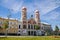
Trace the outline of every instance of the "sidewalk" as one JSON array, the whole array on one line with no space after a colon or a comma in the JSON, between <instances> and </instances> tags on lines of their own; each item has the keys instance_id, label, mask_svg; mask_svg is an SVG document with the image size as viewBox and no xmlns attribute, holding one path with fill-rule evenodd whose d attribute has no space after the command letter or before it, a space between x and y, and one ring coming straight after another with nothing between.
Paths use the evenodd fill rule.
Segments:
<instances>
[{"instance_id":1,"label":"sidewalk","mask_svg":"<svg viewBox=\"0 0 60 40\"><path fill-rule=\"evenodd\" d=\"M28 37L35 37L35 36L0 36L1 37L23 37L21 38ZM37 37L39 36L36 36L36 38Z\"/></svg>"}]
</instances>

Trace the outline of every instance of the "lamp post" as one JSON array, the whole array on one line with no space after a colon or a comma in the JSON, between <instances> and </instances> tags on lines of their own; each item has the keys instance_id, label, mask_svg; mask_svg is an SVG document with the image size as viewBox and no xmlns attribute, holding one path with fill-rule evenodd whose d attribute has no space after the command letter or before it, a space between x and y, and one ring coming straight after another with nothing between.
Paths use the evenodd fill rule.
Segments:
<instances>
[{"instance_id":1,"label":"lamp post","mask_svg":"<svg viewBox=\"0 0 60 40\"><path fill-rule=\"evenodd\" d=\"M9 9L9 11L10 13L7 15L8 21L8 28L6 30L6 36L7 36L9 25L9 20L11 16L11 15L10 12L11 13Z\"/></svg>"}]
</instances>

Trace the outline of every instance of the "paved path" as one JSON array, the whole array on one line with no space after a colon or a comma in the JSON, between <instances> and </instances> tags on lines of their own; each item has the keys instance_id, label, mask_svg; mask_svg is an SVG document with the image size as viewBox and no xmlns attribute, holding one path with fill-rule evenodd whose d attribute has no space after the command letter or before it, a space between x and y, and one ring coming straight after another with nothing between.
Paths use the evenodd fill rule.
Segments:
<instances>
[{"instance_id":1,"label":"paved path","mask_svg":"<svg viewBox=\"0 0 60 40\"><path fill-rule=\"evenodd\" d=\"M23 37L21 38L28 37L35 37L35 36L0 36L1 37ZM36 38L37 37L39 36L36 36Z\"/></svg>"}]
</instances>

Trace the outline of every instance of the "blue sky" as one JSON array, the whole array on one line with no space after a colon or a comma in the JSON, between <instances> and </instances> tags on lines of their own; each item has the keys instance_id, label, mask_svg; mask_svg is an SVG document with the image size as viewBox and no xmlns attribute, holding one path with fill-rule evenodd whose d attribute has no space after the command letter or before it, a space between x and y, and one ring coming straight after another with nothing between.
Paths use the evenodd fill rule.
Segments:
<instances>
[{"instance_id":1,"label":"blue sky","mask_svg":"<svg viewBox=\"0 0 60 40\"><path fill-rule=\"evenodd\" d=\"M7 17L8 14L11 14L11 18L21 19L21 9L24 5L27 9L27 14L28 20L33 13L33 17L34 16L34 12L37 8L39 10L40 14L41 23L42 22L46 22L52 25L53 30L56 24L57 25L58 25L60 29L60 17L59 19L60 15L60 0L0 0L0 17Z\"/></svg>"}]
</instances>

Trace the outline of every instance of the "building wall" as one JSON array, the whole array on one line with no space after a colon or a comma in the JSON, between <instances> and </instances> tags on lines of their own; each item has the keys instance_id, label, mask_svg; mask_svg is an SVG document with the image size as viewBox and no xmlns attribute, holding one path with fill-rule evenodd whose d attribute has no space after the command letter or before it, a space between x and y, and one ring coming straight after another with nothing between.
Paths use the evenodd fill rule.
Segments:
<instances>
[{"instance_id":1,"label":"building wall","mask_svg":"<svg viewBox=\"0 0 60 40\"><path fill-rule=\"evenodd\" d=\"M9 20L9 24L8 33L17 33L18 29L18 21L16 20Z\"/></svg>"},{"instance_id":2,"label":"building wall","mask_svg":"<svg viewBox=\"0 0 60 40\"><path fill-rule=\"evenodd\" d=\"M34 36L34 33L38 30L34 29L34 25L36 25L35 21L33 20L28 20L27 23L23 23L22 21L14 20L10 19L9 22L8 33L14 33L24 35L28 35L28 33L29 31L31 36L33 34ZM0 27L0 34L1 33L5 33L6 32L6 28L5 30L3 27L4 20L5 21L9 19L0 18L0 26L1 28L2 27L1 29ZM41 23L41 28L42 26L41 30L43 27L44 31L45 31L49 29L49 30L53 30L51 29L51 25L47 24ZM23 25L26 25L26 28L23 28ZM29 27L30 24L30 29ZM20 27L19 28L19 26L20 26Z\"/></svg>"},{"instance_id":3,"label":"building wall","mask_svg":"<svg viewBox=\"0 0 60 40\"><path fill-rule=\"evenodd\" d=\"M42 30L43 29L46 33L47 30L52 31L51 25L49 24L41 23Z\"/></svg>"},{"instance_id":4,"label":"building wall","mask_svg":"<svg viewBox=\"0 0 60 40\"><path fill-rule=\"evenodd\" d=\"M16 20L9 19L9 23L9 27L6 29L8 29L8 33L17 33L18 29L18 21ZM6 31L6 30L3 26L3 24L7 19L8 21L8 19L2 18L0 18L0 25L2 28L3 29L0 28L0 33L5 33Z\"/></svg>"}]
</instances>

